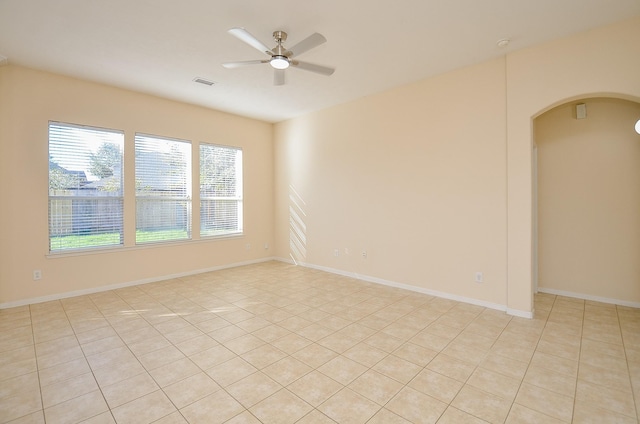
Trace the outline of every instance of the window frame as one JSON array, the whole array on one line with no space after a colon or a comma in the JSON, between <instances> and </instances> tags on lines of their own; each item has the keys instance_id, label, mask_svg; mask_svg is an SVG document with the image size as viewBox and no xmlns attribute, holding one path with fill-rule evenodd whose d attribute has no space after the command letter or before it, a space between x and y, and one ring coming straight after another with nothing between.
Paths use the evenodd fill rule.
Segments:
<instances>
[{"instance_id":1,"label":"window frame","mask_svg":"<svg viewBox=\"0 0 640 424\"><path fill-rule=\"evenodd\" d=\"M198 172L199 206L200 227L198 228L200 238L208 240L210 239L231 237L244 235L244 151L242 147L225 145L216 143L200 142L198 151L199 155ZM223 149L235 152L235 178L234 182L235 188L235 196L214 196L203 194L203 148ZM209 230L202 227L206 224L207 220L203 219L203 214L211 208L204 207L204 202L218 202L216 201L229 202L235 202L236 216L235 214L236 230L225 231L214 233L209 233Z\"/></svg>"},{"instance_id":2,"label":"window frame","mask_svg":"<svg viewBox=\"0 0 640 424\"><path fill-rule=\"evenodd\" d=\"M56 255L76 252L120 248L124 247L124 158L125 132L121 130L49 120L48 125L48 171L47 175L48 189L48 254ZM89 191L88 186L115 175L88 180L87 171L94 177L99 176L91 173L88 162L106 142L118 145L119 161L115 169L119 170L117 195L88 195ZM62 183L70 183L74 182L78 185L64 188L52 189L52 169L59 170ZM87 207L102 213L89 214L91 222L87 223L84 213ZM72 238L66 245L57 238L64 237L62 231ZM88 242L92 236L94 241L102 238L106 242L92 243ZM110 190L100 190L105 186L96 185L93 192ZM53 212L61 208L71 209L71 212ZM72 134L74 130L87 131L87 134ZM89 142L90 132L96 133L94 141ZM64 194L55 194L56 190L72 192ZM116 242L109 242L108 234L112 234L112 238ZM104 138L96 149L95 145L100 138ZM67 169L72 167L77 168L82 162L82 169ZM115 213L109 210L115 204ZM102 232L93 226L103 227ZM104 231L104 228L110 228L115 231ZM80 226L82 230L75 230L76 225ZM59 165L59 161L63 161L65 166ZM59 206L58 202L64 202L63 206ZM112 220L116 225L108 225ZM65 225L66 231L59 228ZM108 140L115 137L119 140ZM105 205L108 213L104 213Z\"/></svg>"},{"instance_id":3,"label":"window frame","mask_svg":"<svg viewBox=\"0 0 640 424\"><path fill-rule=\"evenodd\" d=\"M193 160L193 144L190 140L161 136L139 132L134 133L134 154L135 164L134 168L135 190L135 246L143 246L151 244L158 244L180 242L187 242L193 240L192 216L193 214L193 174L192 170ZM185 147L184 156L185 161L184 178L184 195L154 195L144 194L139 188L140 183L138 166L140 162L139 154L144 152L138 150L139 142L146 138L145 142L152 141L157 141L170 144L171 143ZM163 203L176 202L180 202L184 203L184 230L187 234L183 237L155 237L143 238L140 223L142 219L149 219L145 216L142 216L140 212L140 205L143 203L158 202ZM162 152L158 149L150 152L165 155L167 152ZM165 226L166 222L160 219L159 225ZM177 230L159 230L164 232L179 231ZM175 203L173 207L179 207L179 203ZM180 220L176 214L175 221ZM145 167L144 170L148 171L150 167ZM168 180L173 184L176 180ZM171 188L163 189L168 192ZM149 153L148 150L143 153Z\"/></svg>"}]
</instances>

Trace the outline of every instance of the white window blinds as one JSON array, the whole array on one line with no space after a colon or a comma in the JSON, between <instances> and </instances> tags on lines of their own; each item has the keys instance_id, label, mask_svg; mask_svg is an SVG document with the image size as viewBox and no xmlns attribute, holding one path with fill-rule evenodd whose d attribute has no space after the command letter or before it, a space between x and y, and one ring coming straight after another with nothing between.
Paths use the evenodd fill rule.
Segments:
<instances>
[{"instance_id":1,"label":"white window blinds","mask_svg":"<svg viewBox=\"0 0 640 424\"><path fill-rule=\"evenodd\" d=\"M192 175L191 166L191 146L189 142L140 134L135 135L135 175L136 197L136 244L164 241L189 239L191 235L191 179Z\"/></svg>"},{"instance_id":2,"label":"white window blinds","mask_svg":"<svg viewBox=\"0 0 640 424\"><path fill-rule=\"evenodd\" d=\"M53 122L49 122L49 248L51 252L110 246L121 246L123 242L123 188L122 181L124 132Z\"/></svg>"},{"instance_id":3,"label":"white window blinds","mask_svg":"<svg viewBox=\"0 0 640 424\"><path fill-rule=\"evenodd\" d=\"M200 144L200 233L201 237L240 234L243 230L242 149L208 144Z\"/></svg>"}]
</instances>

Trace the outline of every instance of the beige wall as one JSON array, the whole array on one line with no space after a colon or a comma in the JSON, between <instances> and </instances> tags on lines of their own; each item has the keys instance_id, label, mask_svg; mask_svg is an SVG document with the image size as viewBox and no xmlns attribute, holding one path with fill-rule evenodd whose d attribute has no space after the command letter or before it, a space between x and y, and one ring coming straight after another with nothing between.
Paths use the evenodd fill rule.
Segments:
<instances>
[{"instance_id":1,"label":"beige wall","mask_svg":"<svg viewBox=\"0 0 640 424\"><path fill-rule=\"evenodd\" d=\"M351 274L357 274L500 305L512 313L526 315L532 313L532 121L537 115L568 100L596 93L607 93L640 99L640 17L621 23L516 52L498 60L463 69L276 125L275 134L277 255L287 259L298 251L290 248L291 228L305 228L305 254L301 261ZM484 271L485 283L473 283L473 273ZM289 195L292 186L301 198L292 205ZM361 248L369 250L366 261L359 256ZM341 249L341 257L332 256L335 248ZM298 211L301 204L305 214Z\"/></svg>"},{"instance_id":2,"label":"beige wall","mask_svg":"<svg viewBox=\"0 0 640 424\"><path fill-rule=\"evenodd\" d=\"M640 117L640 103L608 98L591 98L558 106L536 118L534 129L535 141L538 148L539 289L583 294L595 297L640 304L640 136L633 129L635 123ZM575 114L576 103L586 103L588 118L577 120Z\"/></svg>"},{"instance_id":3,"label":"beige wall","mask_svg":"<svg viewBox=\"0 0 640 424\"><path fill-rule=\"evenodd\" d=\"M640 74L640 17L597 29L528 49L517 51L507 56L507 91L508 113L507 128L508 150L507 162L508 172L508 252L509 306L521 310L531 303L532 259L532 122L535 117L555 106L574 99L603 94L640 100L640 84L637 79Z\"/></svg>"},{"instance_id":4,"label":"beige wall","mask_svg":"<svg viewBox=\"0 0 640 424\"><path fill-rule=\"evenodd\" d=\"M0 305L67 293L176 275L238 263L260 260L272 256L271 250L264 250L264 243L273 244L273 190L272 125L266 123L128 91L14 66L0 66L0 214ZM190 140L197 150L197 142L209 142L242 147L244 162L244 236L230 239L192 242L153 247L135 248L133 237L135 226L134 188L132 180L125 184L125 249L103 253L76 255L48 255L47 203L48 155L48 120L125 130L125 172L133 175L133 135L139 132ZM43 280L32 281L33 269L42 269Z\"/></svg>"},{"instance_id":5,"label":"beige wall","mask_svg":"<svg viewBox=\"0 0 640 424\"><path fill-rule=\"evenodd\" d=\"M498 59L276 125L276 155L277 254L313 265L501 305L506 304L506 164L504 60ZM300 238L294 228L304 228L305 255L290 250L291 237ZM476 270L484 273L484 284L474 282ZM289 197L295 192L295 204ZM337 248L341 256L333 256ZM361 257L364 249L368 258Z\"/></svg>"}]
</instances>

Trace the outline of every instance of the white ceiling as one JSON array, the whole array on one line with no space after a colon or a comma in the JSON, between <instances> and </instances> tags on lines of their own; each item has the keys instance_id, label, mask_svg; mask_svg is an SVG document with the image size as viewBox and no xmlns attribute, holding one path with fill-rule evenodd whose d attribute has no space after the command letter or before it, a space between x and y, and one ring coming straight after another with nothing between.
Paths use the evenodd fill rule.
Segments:
<instances>
[{"instance_id":1,"label":"white ceiling","mask_svg":"<svg viewBox=\"0 0 640 424\"><path fill-rule=\"evenodd\" d=\"M405 0L387 1L353 0L101 0L0 0L0 66L4 55L10 63L86 79L272 122L342 103L450 70L497 57L521 48L640 15L640 0ZM323 33L328 42L300 56L304 61L335 67L337 72L328 77L296 69L286 70L286 86L272 86L272 70L267 64L237 69L224 69L221 62L261 59L266 57L227 33L228 28L242 26L271 48L275 44L270 36L274 30L284 30L290 35L286 46L291 46L314 32ZM192 82L196 76L216 82L212 87ZM495 43L502 38L512 39L508 47L501 49Z\"/></svg>"}]
</instances>

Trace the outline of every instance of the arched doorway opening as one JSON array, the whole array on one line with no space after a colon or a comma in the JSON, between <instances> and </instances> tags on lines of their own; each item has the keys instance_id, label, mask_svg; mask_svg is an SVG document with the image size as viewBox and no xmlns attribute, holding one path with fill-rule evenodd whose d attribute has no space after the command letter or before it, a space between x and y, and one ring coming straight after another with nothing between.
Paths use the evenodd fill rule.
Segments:
<instances>
[{"instance_id":1,"label":"arched doorway opening","mask_svg":"<svg viewBox=\"0 0 640 424\"><path fill-rule=\"evenodd\" d=\"M587 97L569 101L549 109L534 119L534 148L532 157L534 169L533 211L534 227L533 247L534 289L544 292L631 306L640 306L640 194L640 135L634 131L634 125L640 117L640 102L611 97Z\"/></svg>"}]
</instances>

